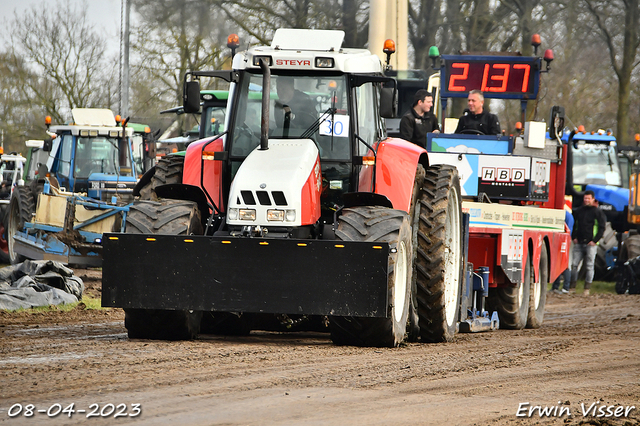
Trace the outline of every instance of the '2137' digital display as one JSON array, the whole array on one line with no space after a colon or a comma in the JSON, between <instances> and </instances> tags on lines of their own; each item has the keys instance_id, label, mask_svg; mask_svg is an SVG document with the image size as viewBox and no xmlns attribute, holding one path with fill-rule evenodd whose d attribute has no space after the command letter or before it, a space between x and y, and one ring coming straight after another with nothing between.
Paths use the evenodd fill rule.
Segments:
<instances>
[{"instance_id":1,"label":"'2137' digital display","mask_svg":"<svg viewBox=\"0 0 640 426\"><path fill-rule=\"evenodd\" d=\"M493 57L486 59L466 59L460 56L446 58L445 63L446 77L443 82L442 88L443 96L459 94L466 94L471 90L481 90L485 96L499 98L509 94L514 97L533 98L537 93L537 84L540 66L537 58L516 58Z\"/></svg>"}]
</instances>

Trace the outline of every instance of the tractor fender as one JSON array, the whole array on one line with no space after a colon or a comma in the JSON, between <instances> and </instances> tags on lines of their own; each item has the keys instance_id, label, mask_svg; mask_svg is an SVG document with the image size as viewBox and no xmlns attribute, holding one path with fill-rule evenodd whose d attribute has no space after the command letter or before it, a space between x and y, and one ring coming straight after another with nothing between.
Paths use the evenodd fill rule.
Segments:
<instances>
[{"instance_id":1,"label":"tractor fender","mask_svg":"<svg viewBox=\"0 0 640 426\"><path fill-rule=\"evenodd\" d=\"M391 201L393 208L409 212L411 204L416 172L418 164L422 164L426 169L429 165L428 155L425 149L417 145L399 138L388 138L379 144L376 157L375 186L375 192L386 197Z\"/></svg>"},{"instance_id":2,"label":"tractor fender","mask_svg":"<svg viewBox=\"0 0 640 426\"><path fill-rule=\"evenodd\" d=\"M211 211L204 191L198 186L183 184L177 184L166 184L155 187L155 191L158 197L179 200L192 201L196 203L200 211L203 227L205 227L207 218L209 217Z\"/></svg>"}]
</instances>

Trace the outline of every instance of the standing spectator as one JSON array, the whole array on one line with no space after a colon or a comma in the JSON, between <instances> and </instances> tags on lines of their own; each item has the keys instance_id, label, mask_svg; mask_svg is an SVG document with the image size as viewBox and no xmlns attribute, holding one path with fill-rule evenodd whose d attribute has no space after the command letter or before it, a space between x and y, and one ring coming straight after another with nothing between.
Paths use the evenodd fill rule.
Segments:
<instances>
[{"instance_id":1,"label":"standing spectator","mask_svg":"<svg viewBox=\"0 0 640 426\"><path fill-rule=\"evenodd\" d=\"M565 271L560 274L556 279L552 285L552 292L559 292L560 281L564 280L562 291L565 294L569 293L571 280L571 264L572 244L570 241L569 254L569 264ZM574 224L574 219L572 214L567 210L565 210L565 221L567 228L572 232Z\"/></svg>"},{"instance_id":2,"label":"standing spectator","mask_svg":"<svg viewBox=\"0 0 640 426\"><path fill-rule=\"evenodd\" d=\"M499 135L501 131L497 115L490 113L484 109L484 96L481 90L470 90L468 97L468 110L465 110L465 114L460 118L455 133L473 133L485 135Z\"/></svg>"},{"instance_id":3,"label":"standing spectator","mask_svg":"<svg viewBox=\"0 0 640 426\"><path fill-rule=\"evenodd\" d=\"M597 252L597 243L603 236L606 224L606 218L603 212L599 208L594 205L595 198L593 190L586 190L584 196L583 201L583 205L573 211L573 216L575 221L572 234L573 244L574 242L572 261L571 288L575 288L577 280L579 263L584 260L586 269L586 274L583 294L589 295L590 289L594 274L594 265Z\"/></svg>"},{"instance_id":4,"label":"standing spectator","mask_svg":"<svg viewBox=\"0 0 640 426\"><path fill-rule=\"evenodd\" d=\"M413 106L402 117L400 123L400 137L426 149L426 134L430 132L439 133L440 129L437 118L432 111L433 101L433 97L431 93L423 88L415 92Z\"/></svg>"}]
</instances>

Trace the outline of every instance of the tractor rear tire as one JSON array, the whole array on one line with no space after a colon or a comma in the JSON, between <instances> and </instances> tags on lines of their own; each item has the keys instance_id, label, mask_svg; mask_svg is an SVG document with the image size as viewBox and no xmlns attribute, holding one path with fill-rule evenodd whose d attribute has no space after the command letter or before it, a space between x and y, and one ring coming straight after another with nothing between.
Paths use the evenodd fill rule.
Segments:
<instances>
[{"instance_id":1,"label":"tractor rear tire","mask_svg":"<svg viewBox=\"0 0 640 426\"><path fill-rule=\"evenodd\" d=\"M461 205L461 194L458 173L455 167L444 165L434 165L427 169L416 207L416 212L419 216L417 235L416 276L417 307L419 319L420 338L424 342L439 342L452 341L455 335L459 318L459 307L463 273L462 218Z\"/></svg>"},{"instance_id":2,"label":"tractor rear tire","mask_svg":"<svg viewBox=\"0 0 640 426\"><path fill-rule=\"evenodd\" d=\"M377 206L345 208L338 220L338 226L335 233L338 240L349 241L388 242L390 246L388 282L389 296L392 305L389 318L333 317L329 318L331 337L335 344L342 345L385 347L396 347L405 339L410 301L412 266L412 233L409 215L405 212Z\"/></svg>"},{"instance_id":3,"label":"tractor rear tire","mask_svg":"<svg viewBox=\"0 0 640 426\"><path fill-rule=\"evenodd\" d=\"M504 287L490 288L487 300L487 309L490 313L497 310L500 322L500 328L509 329L524 329L527 324L529 312L531 281L530 276L531 272L530 252L528 252L525 262L525 274L524 282L520 282L514 287Z\"/></svg>"},{"instance_id":4,"label":"tractor rear tire","mask_svg":"<svg viewBox=\"0 0 640 426\"><path fill-rule=\"evenodd\" d=\"M151 200L156 201L158 198L155 192L155 188L162 185L182 183L185 157L178 155L169 155L160 159L155 166L155 172L148 184L140 189L140 200Z\"/></svg>"},{"instance_id":5,"label":"tractor rear tire","mask_svg":"<svg viewBox=\"0 0 640 426\"><path fill-rule=\"evenodd\" d=\"M134 234L201 235L203 231L200 219L200 212L196 203L181 200L143 201L137 200L132 205L127 216L125 232ZM202 316L202 311L159 310L154 309L125 309L125 324L130 338L170 340L189 340L195 338L199 332Z\"/></svg>"},{"instance_id":6,"label":"tractor rear tire","mask_svg":"<svg viewBox=\"0 0 640 426\"><path fill-rule=\"evenodd\" d=\"M7 239L9 260L13 264L21 263L27 258L15 252L14 241L14 235L18 232L24 230L25 223L30 222L35 211L35 202L32 192L29 187L23 186L16 186L13 192L9 207Z\"/></svg>"},{"instance_id":7,"label":"tractor rear tire","mask_svg":"<svg viewBox=\"0 0 640 426\"><path fill-rule=\"evenodd\" d=\"M0 264L10 264L10 259L8 245L8 231L9 205L5 204L0 205Z\"/></svg>"},{"instance_id":8,"label":"tractor rear tire","mask_svg":"<svg viewBox=\"0 0 640 426\"><path fill-rule=\"evenodd\" d=\"M529 276L530 286L530 298L528 314L526 328L535 329L539 328L542 324L544 319L545 306L546 302L546 294L549 278L548 268L549 260L546 246L543 242L539 263L539 273L537 282L534 278L533 273L533 264L532 260L527 260L527 265L529 271L525 270L525 278Z\"/></svg>"}]
</instances>

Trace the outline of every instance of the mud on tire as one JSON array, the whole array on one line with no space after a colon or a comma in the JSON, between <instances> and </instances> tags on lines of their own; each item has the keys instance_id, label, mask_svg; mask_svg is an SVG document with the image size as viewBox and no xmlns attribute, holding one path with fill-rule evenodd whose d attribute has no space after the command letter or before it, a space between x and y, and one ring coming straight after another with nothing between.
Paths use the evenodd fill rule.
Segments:
<instances>
[{"instance_id":1,"label":"mud on tire","mask_svg":"<svg viewBox=\"0 0 640 426\"><path fill-rule=\"evenodd\" d=\"M461 222L461 197L459 179L456 168L448 165L434 165L427 169L416 207L418 220L416 267L416 288L420 335L423 342L440 342L453 340L457 326L463 265Z\"/></svg>"},{"instance_id":2,"label":"mud on tire","mask_svg":"<svg viewBox=\"0 0 640 426\"><path fill-rule=\"evenodd\" d=\"M172 200L162 200L161 202L153 201L135 201L131 207L126 220L126 233L132 233L182 235L199 235L203 233L199 210L196 204L190 201ZM187 311L140 309L125 309L125 324L130 338L173 340L186 340L195 338L199 332L202 315L202 311Z\"/></svg>"},{"instance_id":3,"label":"mud on tire","mask_svg":"<svg viewBox=\"0 0 640 426\"><path fill-rule=\"evenodd\" d=\"M342 345L394 347L400 344L405 338L409 305L411 278L411 256L412 248L410 219L406 212L382 207L365 206L344 209L335 232L336 238L345 241L389 242L391 250L389 257L389 299L393 303L390 318L330 317L329 320L332 340L335 344Z\"/></svg>"}]
</instances>

